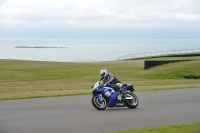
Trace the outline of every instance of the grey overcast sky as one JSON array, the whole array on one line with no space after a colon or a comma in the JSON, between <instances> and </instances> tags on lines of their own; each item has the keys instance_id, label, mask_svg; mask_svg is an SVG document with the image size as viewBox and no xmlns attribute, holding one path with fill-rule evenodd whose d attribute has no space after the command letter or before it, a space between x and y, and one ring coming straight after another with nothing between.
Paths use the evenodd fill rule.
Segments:
<instances>
[{"instance_id":1,"label":"grey overcast sky","mask_svg":"<svg viewBox=\"0 0 200 133\"><path fill-rule=\"evenodd\" d=\"M73 38L119 38L142 39L200 39L200 0L0 0L0 38Z\"/></svg>"}]
</instances>

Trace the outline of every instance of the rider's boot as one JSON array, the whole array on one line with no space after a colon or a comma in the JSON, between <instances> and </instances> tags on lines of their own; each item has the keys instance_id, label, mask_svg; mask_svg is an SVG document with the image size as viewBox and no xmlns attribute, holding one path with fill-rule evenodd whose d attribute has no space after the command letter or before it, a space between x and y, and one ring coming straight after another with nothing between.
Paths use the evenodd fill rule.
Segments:
<instances>
[{"instance_id":1,"label":"rider's boot","mask_svg":"<svg viewBox=\"0 0 200 133\"><path fill-rule=\"evenodd\" d=\"M122 100L123 101L125 101L126 96L124 92L121 92Z\"/></svg>"}]
</instances>

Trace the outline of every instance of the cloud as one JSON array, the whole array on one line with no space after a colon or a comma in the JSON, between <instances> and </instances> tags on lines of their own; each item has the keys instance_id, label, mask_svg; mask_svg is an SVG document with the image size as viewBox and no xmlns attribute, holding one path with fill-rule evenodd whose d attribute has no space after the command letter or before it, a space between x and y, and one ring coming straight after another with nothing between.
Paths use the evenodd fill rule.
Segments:
<instances>
[{"instance_id":1,"label":"cloud","mask_svg":"<svg viewBox=\"0 0 200 133\"><path fill-rule=\"evenodd\" d=\"M135 28L141 27L142 28L172 28L176 27L183 28L187 27L188 28L192 27L196 28L200 28L199 24L200 20L200 4L199 0L164 0L166 1L154 0L149 1L143 0L89 0L35 0L1 0L0 5L0 24L8 28L10 24L11 25L24 26L22 25L36 26L40 27L45 26L53 27L60 26L68 27L73 26L95 28L117 27L126 28L130 27Z\"/></svg>"}]
</instances>

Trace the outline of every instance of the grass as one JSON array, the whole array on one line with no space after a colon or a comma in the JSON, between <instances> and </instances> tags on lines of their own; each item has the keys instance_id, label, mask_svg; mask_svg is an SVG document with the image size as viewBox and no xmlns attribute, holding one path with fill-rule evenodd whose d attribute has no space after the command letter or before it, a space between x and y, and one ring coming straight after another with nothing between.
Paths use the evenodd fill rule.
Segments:
<instances>
[{"instance_id":1,"label":"grass","mask_svg":"<svg viewBox=\"0 0 200 133\"><path fill-rule=\"evenodd\" d=\"M164 126L153 128L144 128L140 129L128 130L124 131L108 132L111 133L200 133L200 122L196 122L196 123L185 124L173 125L168 126Z\"/></svg>"},{"instance_id":2,"label":"grass","mask_svg":"<svg viewBox=\"0 0 200 133\"><path fill-rule=\"evenodd\" d=\"M185 76L189 76L194 75L198 77L199 75L200 77L200 61L188 61L186 62L174 63L170 64L166 64L165 67L164 72L163 70L163 66L159 67L155 67L150 70L149 72L149 76L148 76L149 78L158 79L181 79L185 77ZM151 74L152 73L154 74Z\"/></svg>"},{"instance_id":3,"label":"grass","mask_svg":"<svg viewBox=\"0 0 200 133\"><path fill-rule=\"evenodd\" d=\"M95 82L99 80L99 72L101 68L106 68L112 73L116 76L124 83L130 83L134 84L136 91L156 90L186 88L200 88L200 79L184 79L184 76L200 76L200 60L186 62L172 63L160 66L146 70L144 70L144 63L142 60L136 61L127 61L105 62L74 63L70 62L65 63L63 62L49 62L31 61L9 60L0 60L0 100L14 99L33 98L44 97L61 96L74 95L91 94L91 87Z\"/></svg>"}]
</instances>

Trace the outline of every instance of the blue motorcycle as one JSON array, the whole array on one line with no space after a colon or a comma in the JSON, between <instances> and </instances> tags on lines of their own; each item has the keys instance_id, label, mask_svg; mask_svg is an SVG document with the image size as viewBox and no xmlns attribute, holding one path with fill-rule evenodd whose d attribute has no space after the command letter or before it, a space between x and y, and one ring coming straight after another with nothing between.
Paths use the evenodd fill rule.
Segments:
<instances>
[{"instance_id":1,"label":"blue motorcycle","mask_svg":"<svg viewBox=\"0 0 200 133\"><path fill-rule=\"evenodd\" d=\"M139 103L139 101L136 95L133 93L134 89L132 84L124 84L121 89L116 89L115 85L111 84L106 85L108 86L103 86L103 82L102 84L99 80L93 87L92 85L92 90L93 96L91 100L92 101L92 105L98 110L105 110L107 106L108 107L123 107L127 106L128 108L132 109L137 107Z\"/></svg>"}]
</instances>

